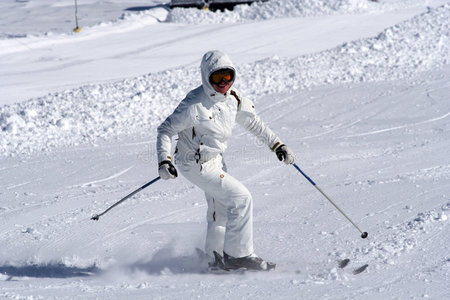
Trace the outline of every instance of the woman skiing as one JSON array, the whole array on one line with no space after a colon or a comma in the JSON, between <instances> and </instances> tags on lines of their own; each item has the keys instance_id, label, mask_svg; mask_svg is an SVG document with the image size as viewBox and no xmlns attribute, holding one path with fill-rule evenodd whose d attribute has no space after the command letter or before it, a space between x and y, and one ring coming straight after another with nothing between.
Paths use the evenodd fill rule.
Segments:
<instances>
[{"instance_id":1,"label":"woman skiing","mask_svg":"<svg viewBox=\"0 0 450 300\"><path fill-rule=\"evenodd\" d=\"M275 152L278 158L288 164L294 164L294 154L256 115L253 103L242 95L232 86L236 78L236 70L228 56L221 51L211 51L204 54L201 64L202 85L188 93L175 110L157 129L157 151L159 166L159 174L162 179L177 178L177 171L173 164L174 163L185 178L197 186L205 192L208 207L207 214L207 232L205 250L211 257L214 251L223 253L225 266L231 269L244 268L258 270L266 270L272 266L254 254L253 243L252 198L246 187L227 172L222 155L227 147L227 141L231 136L233 127L236 122L265 142L270 149ZM174 135L179 135L173 160L171 154L171 140Z\"/></svg>"}]
</instances>

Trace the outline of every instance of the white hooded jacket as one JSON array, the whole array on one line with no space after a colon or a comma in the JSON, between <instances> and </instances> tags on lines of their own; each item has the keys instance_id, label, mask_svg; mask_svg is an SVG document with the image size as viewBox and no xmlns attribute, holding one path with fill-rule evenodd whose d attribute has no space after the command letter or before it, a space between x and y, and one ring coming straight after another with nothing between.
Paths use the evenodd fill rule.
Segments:
<instances>
[{"instance_id":1,"label":"white hooded jacket","mask_svg":"<svg viewBox=\"0 0 450 300\"><path fill-rule=\"evenodd\" d=\"M204 55L201 64L202 85L188 93L175 110L157 129L157 148L158 162L166 160L172 161L171 152L171 138L178 134L178 140L175 152L175 160L177 164L189 165L195 163L200 163L208 161L221 154L226 150L228 140L231 136L233 127L236 122L263 141L273 150L282 143L279 139L260 119L255 113L254 104L248 99L241 96L237 90L231 87L226 94L217 93L208 80L212 72L225 68L235 70L234 66L228 56L219 51L210 51Z\"/></svg>"}]
</instances>

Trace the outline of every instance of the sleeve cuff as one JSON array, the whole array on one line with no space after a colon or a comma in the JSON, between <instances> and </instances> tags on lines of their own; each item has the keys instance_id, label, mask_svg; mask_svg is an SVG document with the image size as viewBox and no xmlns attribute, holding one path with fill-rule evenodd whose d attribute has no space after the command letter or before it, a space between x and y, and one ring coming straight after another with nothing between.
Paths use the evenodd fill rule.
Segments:
<instances>
[{"instance_id":1,"label":"sleeve cuff","mask_svg":"<svg viewBox=\"0 0 450 300\"><path fill-rule=\"evenodd\" d=\"M271 151L275 151L275 149L279 146L283 144L281 143L283 142L279 141L277 142L271 147Z\"/></svg>"},{"instance_id":2,"label":"sleeve cuff","mask_svg":"<svg viewBox=\"0 0 450 300\"><path fill-rule=\"evenodd\" d=\"M164 154L165 155L160 155L158 159L158 163L161 163L159 162L170 160L168 161L173 162L173 160L171 156L170 155L166 155Z\"/></svg>"}]
</instances>

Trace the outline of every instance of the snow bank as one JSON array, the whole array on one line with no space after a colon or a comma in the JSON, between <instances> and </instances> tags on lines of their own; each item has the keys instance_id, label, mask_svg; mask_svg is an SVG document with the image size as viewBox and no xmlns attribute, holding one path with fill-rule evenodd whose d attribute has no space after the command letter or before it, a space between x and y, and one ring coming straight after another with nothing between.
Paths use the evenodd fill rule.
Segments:
<instances>
[{"instance_id":1,"label":"snow bank","mask_svg":"<svg viewBox=\"0 0 450 300\"><path fill-rule=\"evenodd\" d=\"M177 8L173 9L169 15L167 21L177 23L200 24L225 23L233 23L254 20L263 20L277 18L314 16L321 15L327 15L337 13L344 13L365 11L370 7L376 8L374 3L364 0L332 0L328 1L320 0L308 0L304 1L292 0L278 0L280 1L256 2L251 5L239 5L235 7L233 11L215 12L200 10L193 8L189 9Z\"/></svg>"},{"instance_id":2,"label":"snow bank","mask_svg":"<svg viewBox=\"0 0 450 300\"><path fill-rule=\"evenodd\" d=\"M408 9L430 5L434 6L444 4L446 0L429 0L425 1L411 0L380 0L376 2L368 0L276 0L248 5L237 5L233 11L217 12L195 9L177 8L169 10L168 6L169 0L131 0L127 1L117 1L79 2L78 12L80 25L83 29L83 34L101 29L122 30L126 27L134 28L148 24L154 21L191 24L213 24L249 22L280 18L305 17L338 14L369 13L383 12ZM75 35L72 31L75 25L73 1L63 0L56 2L47 0L39 5L25 1L17 1L13 3L0 3L0 41L14 40L5 45L13 46L16 40L53 37L60 34L62 38L69 38ZM20 11L21 13L10 13L10 11ZM60 26L62 19L64 25ZM34 21L39 18L39 22ZM18 15L22 16L19 20Z\"/></svg>"},{"instance_id":3,"label":"snow bank","mask_svg":"<svg viewBox=\"0 0 450 300\"><path fill-rule=\"evenodd\" d=\"M231 23L266 20L275 18L306 17L324 15L375 12L386 11L409 8L423 4L413 0L396 0L375 2L368 0L279 0L275 1L261 2L256 2L251 5L240 5L235 7L233 11L215 12L200 10L194 8L188 9L176 8L171 11L166 22L193 24L212 24Z\"/></svg>"},{"instance_id":4,"label":"snow bank","mask_svg":"<svg viewBox=\"0 0 450 300\"><path fill-rule=\"evenodd\" d=\"M250 84L250 89L262 93L286 92L292 89L305 88L325 84L408 79L420 72L440 67L450 62L450 31L448 19L450 15L450 3L435 9L431 9L427 12L385 30L375 37L351 42L329 50L288 60L275 57L250 66L244 66L242 74L247 88ZM250 80L254 77L258 80Z\"/></svg>"},{"instance_id":5,"label":"snow bank","mask_svg":"<svg viewBox=\"0 0 450 300\"><path fill-rule=\"evenodd\" d=\"M81 144L132 133L141 133L147 136L173 109L189 90L200 84L199 68L180 67L171 70L113 83L89 85L0 108L0 152L4 155L28 154L37 151L48 151L55 147ZM450 55L449 27L450 11L450 4L446 4L385 30L376 37L352 42L333 49L292 59L274 57L239 67L237 86L241 86L244 92L254 98L265 94L283 92L325 84L377 81L412 78L420 72L440 67L449 63ZM195 82L185 78L199 78Z\"/></svg>"},{"instance_id":6,"label":"snow bank","mask_svg":"<svg viewBox=\"0 0 450 300\"><path fill-rule=\"evenodd\" d=\"M52 148L63 145L76 145L81 143L92 142L98 139L132 133L148 134L146 128L154 129L158 122L162 122L162 116L167 115L172 108L162 105L161 102L166 103L182 98L185 92L192 88L184 78L199 78L198 72L190 69L177 69L114 83L89 85L20 103L0 108L0 129L2 133L0 140L0 149L4 155L27 154L37 151L47 151Z\"/></svg>"}]
</instances>

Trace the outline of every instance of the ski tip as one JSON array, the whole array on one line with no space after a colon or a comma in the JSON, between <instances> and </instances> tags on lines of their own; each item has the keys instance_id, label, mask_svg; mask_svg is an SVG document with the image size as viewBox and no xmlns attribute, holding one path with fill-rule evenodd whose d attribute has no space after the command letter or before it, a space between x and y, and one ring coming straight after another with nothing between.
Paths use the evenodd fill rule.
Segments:
<instances>
[{"instance_id":1,"label":"ski tip","mask_svg":"<svg viewBox=\"0 0 450 300\"><path fill-rule=\"evenodd\" d=\"M214 251L213 252L216 266L217 265L223 265L223 259L222 257L218 252Z\"/></svg>"},{"instance_id":2,"label":"ski tip","mask_svg":"<svg viewBox=\"0 0 450 300\"><path fill-rule=\"evenodd\" d=\"M276 264L271 262L267 262L267 266L266 271L268 271L275 270L276 266Z\"/></svg>"},{"instance_id":3,"label":"ski tip","mask_svg":"<svg viewBox=\"0 0 450 300\"><path fill-rule=\"evenodd\" d=\"M199 248L195 248L195 250L197 254L199 257L203 257L207 255L203 250Z\"/></svg>"},{"instance_id":4,"label":"ski tip","mask_svg":"<svg viewBox=\"0 0 450 300\"><path fill-rule=\"evenodd\" d=\"M366 264L362 266L354 270L353 269L353 274L355 275L359 274L363 272L367 269L369 265L367 264Z\"/></svg>"},{"instance_id":5,"label":"ski tip","mask_svg":"<svg viewBox=\"0 0 450 300\"><path fill-rule=\"evenodd\" d=\"M214 256L216 260L218 260L222 261L223 257L222 259L222 255L220 255L217 251L213 251Z\"/></svg>"},{"instance_id":6,"label":"ski tip","mask_svg":"<svg viewBox=\"0 0 450 300\"><path fill-rule=\"evenodd\" d=\"M344 259L340 261L339 262L339 268L344 268L349 264L350 260L351 259L345 258L347 259Z\"/></svg>"}]
</instances>

